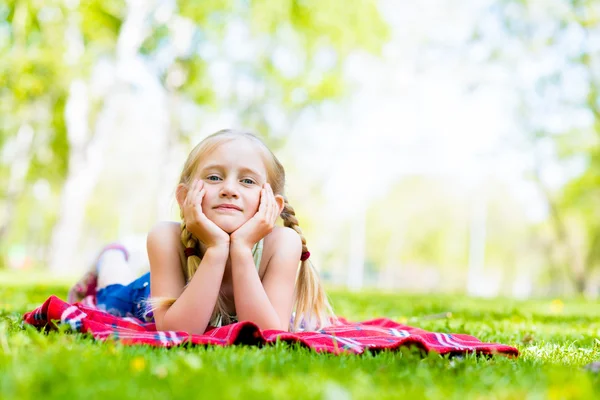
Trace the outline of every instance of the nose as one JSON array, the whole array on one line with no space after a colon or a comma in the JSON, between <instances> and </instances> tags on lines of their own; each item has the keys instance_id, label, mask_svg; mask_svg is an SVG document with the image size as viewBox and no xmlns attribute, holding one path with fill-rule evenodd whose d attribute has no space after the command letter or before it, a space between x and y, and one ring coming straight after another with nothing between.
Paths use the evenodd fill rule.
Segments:
<instances>
[{"instance_id":1,"label":"nose","mask_svg":"<svg viewBox=\"0 0 600 400\"><path fill-rule=\"evenodd\" d=\"M219 194L221 198L238 198L239 195L236 187L236 183L235 180L231 179L228 179L224 180Z\"/></svg>"}]
</instances>

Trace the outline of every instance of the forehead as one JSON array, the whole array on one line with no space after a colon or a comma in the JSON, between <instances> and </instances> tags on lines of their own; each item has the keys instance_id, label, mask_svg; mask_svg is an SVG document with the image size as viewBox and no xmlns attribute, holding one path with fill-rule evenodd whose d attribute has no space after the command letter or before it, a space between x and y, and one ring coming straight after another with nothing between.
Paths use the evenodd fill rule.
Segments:
<instances>
[{"instance_id":1,"label":"forehead","mask_svg":"<svg viewBox=\"0 0 600 400\"><path fill-rule=\"evenodd\" d=\"M206 154L200 161L198 165L198 170L215 165L223 166L227 168L238 169L245 168L250 169L258 173L264 177L267 175L265 164L260 150L257 144L243 138L235 139L219 144L211 151Z\"/></svg>"}]
</instances>

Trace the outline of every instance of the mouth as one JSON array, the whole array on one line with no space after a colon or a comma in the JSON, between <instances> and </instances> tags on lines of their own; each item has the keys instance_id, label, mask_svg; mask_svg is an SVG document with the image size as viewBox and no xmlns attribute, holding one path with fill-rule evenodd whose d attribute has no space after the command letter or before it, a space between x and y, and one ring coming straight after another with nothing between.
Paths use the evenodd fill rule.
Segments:
<instances>
[{"instance_id":1,"label":"mouth","mask_svg":"<svg viewBox=\"0 0 600 400\"><path fill-rule=\"evenodd\" d=\"M239 207L232 204L224 204L214 207L214 209L228 211L241 211L243 210Z\"/></svg>"}]
</instances>

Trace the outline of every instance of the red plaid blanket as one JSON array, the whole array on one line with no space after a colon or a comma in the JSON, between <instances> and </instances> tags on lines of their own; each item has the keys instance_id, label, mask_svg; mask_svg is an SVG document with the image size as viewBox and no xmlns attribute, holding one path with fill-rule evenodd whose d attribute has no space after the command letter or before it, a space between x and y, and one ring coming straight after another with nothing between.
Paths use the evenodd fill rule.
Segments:
<instances>
[{"instance_id":1,"label":"red plaid blanket","mask_svg":"<svg viewBox=\"0 0 600 400\"><path fill-rule=\"evenodd\" d=\"M492 343L483 343L475 337L464 334L451 334L430 332L417 328L399 324L389 319L381 318L358 323L353 323L342 319L343 324L317 331L289 333L276 330L261 330L253 323L246 321L212 329L201 335L193 335L180 331L156 331L155 323L146 323L134 318L115 317L94 307L80 303L68 304L55 296L51 296L38 308L24 315L24 321L38 328L54 329L60 324L68 324L73 331L91 334L97 340L116 340L129 345L143 344L160 347L170 347L185 344L223 346L237 344L261 345L274 343L278 340L289 342L298 342L319 352L339 353L348 352L360 354L367 350L375 351L388 349L395 350L403 346L415 346L427 352L431 351L441 354L461 354L475 352L479 354L518 356L518 350L510 346Z\"/></svg>"}]
</instances>

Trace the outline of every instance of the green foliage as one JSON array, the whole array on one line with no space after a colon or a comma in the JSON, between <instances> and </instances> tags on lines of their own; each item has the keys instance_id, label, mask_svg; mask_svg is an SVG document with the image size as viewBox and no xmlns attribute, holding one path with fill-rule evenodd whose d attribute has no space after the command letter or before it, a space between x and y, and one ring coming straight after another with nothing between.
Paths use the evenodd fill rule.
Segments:
<instances>
[{"instance_id":1,"label":"green foliage","mask_svg":"<svg viewBox=\"0 0 600 400\"><path fill-rule=\"evenodd\" d=\"M332 356L281 343L263 348L241 346L156 349L143 346L124 346L111 341L100 343L82 335L59 331L46 334L20 324L21 314L37 306L51 294L65 298L68 285L55 281L41 281L33 273L26 277L3 274L1 278L0 296L0 395L4 398L125 398L313 398L428 398L475 399L492 397L501 399L528 398L596 398L600 385L600 376L584 370L583 366L600 358L596 304L580 300L566 302L545 300L525 301L472 299L456 296L413 296L376 292L351 293L340 291L330 292L338 312L352 320L361 320L384 316L432 331L466 333L485 341L505 343L519 348L521 355L516 359L501 357L486 358L469 355L463 358L449 358L432 355L423 357L416 351L405 350L375 354Z\"/></svg>"},{"instance_id":2,"label":"green foliage","mask_svg":"<svg viewBox=\"0 0 600 400\"><path fill-rule=\"evenodd\" d=\"M114 47L120 28L124 1L101 1L83 0L75 11L62 1L19 0L0 3L0 103L0 149L4 150L7 145L13 145L20 129L26 126L33 130L32 145L16 158L11 154L12 160L25 165L27 169L24 179L12 177L11 164L0 160L0 176L3 182L11 182L11 186L3 185L0 191L0 205L7 210L6 218L0 221L0 269L6 262L6 253L23 250L38 263L47 253L45 247L50 240L52 227L56 220L58 207L57 195L68 172L70 148L65 117L65 107L71 82L77 78L86 78L92 65L100 55L110 53ZM51 193L43 199L37 198L33 189L35 184L48 185ZM81 29L82 48L78 47L77 29Z\"/></svg>"},{"instance_id":3,"label":"green foliage","mask_svg":"<svg viewBox=\"0 0 600 400\"><path fill-rule=\"evenodd\" d=\"M14 136L22 124L30 124L35 131L34 147L28 175L28 182L43 178L55 185L61 184L68 170L69 149L64 113L69 84L74 77L87 75L85 65L90 65L90 59L113 48L119 32L124 1L84 1L77 11L70 10L60 1L30 1L7 1L0 10L0 15L5 17L0 23L9 33L8 42L0 42L3 46L0 51L4 55L0 60L0 95L4 122L0 127L2 140L0 146ZM80 62L69 59L67 41L68 28L71 23L81 28L87 54Z\"/></svg>"},{"instance_id":4,"label":"green foliage","mask_svg":"<svg viewBox=\"0 0 600 400\"><path fill-rule=\"evenodd\" d=\"M40 179L44 179L56 185L61 184L67 173L68 165L69 144L67 136L65 116L64 113L67 92L61 92L58 98L53 99L53 105L52 114L50 117L52 126L55 127L54 132L41 128L37 136L38 140L45 143L39 145L39 150L33 154L28 171L28 182L34 182Z\"/></svg>"},{"instance_id":5,"label":"green foliage","mask_svg":"<svg viewBox=\"0 0 600 400\"><path fill-rule=\"evenodd\" d=\"M194 27L191 48L178 55L175 61L163 70L160 77L166 87L184 95L202 107L235 109L244 125L265 135L270 145L277 147L286 137L285 128L273 126L265 116L268 107L277 106L281 114L291 121L307 107L314 107L327 100L338 100L347 94L342 68L347 57L353 51L362 50L377 54L389 36L388 28L379 14L374 1L359 1L350 8L342 1L309 2L260 0L249 2L219 1L198 2L192 1L178 1L178 20L157 22L143 44L141 52L151 59L166 47L173 46L176 39L173 25L190 22ZM241 95L234 90L220 100L215 94L217 81L211 76L209 67L217 60L231 67L235 80L250 81L255 88L251 96ZM250 59L227 53L224 46L228 32L232 26L248 30L248 36L241 39L253 51ZM275 62L276 53L283 49L292 53L299 64L292 67L296 70L291 72ZM208 55L203 51L207 43L218 49L216 54ZM173 86L171 77L183 73L184 81ZM318 58L326 53L331 60L325 67Z\"/></svg>"},{"instance_id":6,"label":"green foliage","mask_svg":"<svg viewBox=\"0 0 600 400\"><path fill-rule=\"evenodd\" d=\"M533 233L521 206L506 183L490 178L476 190L467 190L463 187L449 184L443 177L412 176L404 178L393 185L388 192L372 203L367 211L366 248L368 262L377 270L406 277L411 275L420 278L433 272L440 279L435 287L445 291L462 292L466 284L464 280L470 262L469 257L472 235L479 234L471 229L475 216L473 210L477 207L484 207L485 240L484 255L485 272L498 278L500 294L511 294L520 263L526 261L536 276L539 260L532 255ZM416 290L425 290L424 283L414 281L411 286ZM536 287L537 293L543 293L545 281L538 281Z\"/></svg>"},{"instance_id":7,"label":"green foliage","mask_svg":"<svg viewBox=\"0 0 600 400\"><path fill-rule=\"evenodd\" d=\"M306 1L290 0L276 2L269 0L250 1L251 22L253 31L272 35L276 33L284 26L289 23L294 30L299 33L304 46L312 53L322 46L329 46L339 52L342 57L358 48L377 54L389 36L389 27L381 20L376 1L362 0L353 2L351 8L347 3L336 0L310 0Z\"/></svg>"},{"instance_id":8,"label":"green foliage","mask_svg":"<svg viewBox=\"0 0 600 400\"><path fill-rule=\"evenodd\" d=\"M449 265L455 267L467 264L466 256L468 233L465 229L468 225L464 199L459 198L458 193L441 180L419 176L406 178L394 185L391 190L370 206L367 216L368 257L379 265L394 264Z\"/></svg>"},{"instance_id":9,"label":"green foliage","mask_svg":"<svg viewBox=\"0 0 600 400\"><path fill-rule=\"evenodd\" d=\"M164 7L157 4L145 22L147 29L146 37L139 51L151 63L159 59L166 49L174 54L174 58L155 69L172 99L182 96L199 106L231 110L238 114L243 125L268 135L267 141L276 147L285 141L287 129L273 127L266 116L267 107L272 107L291 121L305 109L329 100L337 100L346 94L342 71L345 60L352 51L378 52L388 36L388 29L378 12L375 2L361 1L348 8L342 0L329 0L325 2L269 1L243 2L229 0L177 1L174 14L165 18ZM22 126L30 126L34 132L33 144L25 160L28 166L25 187L41 180L49 182L54 193L58 193L69 171L70 148L64 111L73 79L87 80L98 61L115 59L116 46L127 11L125 0L83 0L75 3L56 0L10 0L0 3L0 114L0 149L12 143ZM254 95L245 98L234 91L222 98L218 98L218 81L211 75L210 68L217 58L229 64L237 78L252 82ZM247 43L259 50L250 59L238 60L234 55L222 52L228 30L235 24L246 24L250 33ZM288 48L307 63L292 77L275 64L274 55L278 48ZM1 205L32 204L31 191L25 190L17 195L3 187L0 196ZM188 23L194 31L190 48L183 51L177 47L176 29ZM88 126L92 128L103 100L91 98ZM323 67L316 58L324 51L333 53L333 62ZM11 173L11 166L0 161L0 179L7 181ZM12 216L0 226L0 235L10 234ZM217 49L217 56L209 56L202 51L206 44ZM55 220L34 214L15 218ZM13 237L22 236L25 232L17 232Z\"/></svg>"},{"instance_id":10,"label":"green foliage","mask_svg":"<svg viewBox=\"0 0 600 400\"><path fill-rule=\"evenodd\" d=\"M85 46L91 49L95 58L103 52L111 53L115 46L123 20L125 16L126 4L124 0L110 0L106 1L88 0L83 0L78 7L81 19L80 23L80 27L83 37Z\"/></svg>"},{"instance_id":11,"label":"green foliage","mask_svg":"<svg viewBox=\"0 0 600 400\"><path fill-rule=\"evenodd\" d=\"M196 103L207 106L215 103L214 89L208 71L208 65L200 56L196 55L180 61L173 67L180 68L186 72L186 81L180 92L186 95Z\"/></svg>"},{"instance_id":12,"label":"green foliage","mask_svg":"<svg viewBox=\"0 0 600 400\"><path fill-rule=\"evenodd\" d=\"M583 171L556 192L545 190L548 202L553 210L551 217L555 233L555 242L566 249L559 263L569 264L579 291L583 289L586 278L581 272L581 268L589 273L600 264L600 255L596 249L600 235L597 206L600 196L598 185L600 173L600 113L598 109L600 98L600 77L597 73L598 55L593 43L593 38L600 34L600 15L597 2L588 0L567 2L553 1L534 3L517 0L503 0L494 4L484 21L492 18L504 28L499 42L497 34L485 35L486 27L482 23L478 28L473 40L486 44L494 56L493 62L506 64L518 73L523 67L519 64L533 66L535 76L516 80L515 90L520 94L522 101L519 112L533 148L542 143L552 142L559 161L568 171L574 160L584 165ZM559 115L563 123L550 123L557 120L553 115ZM506 41L511 43L510 50L504 45ZM577 259L582 260L585 265L578 265ZM539 169L543 169L544 165L535 165Z\"/></svg>"}]
</instances>

